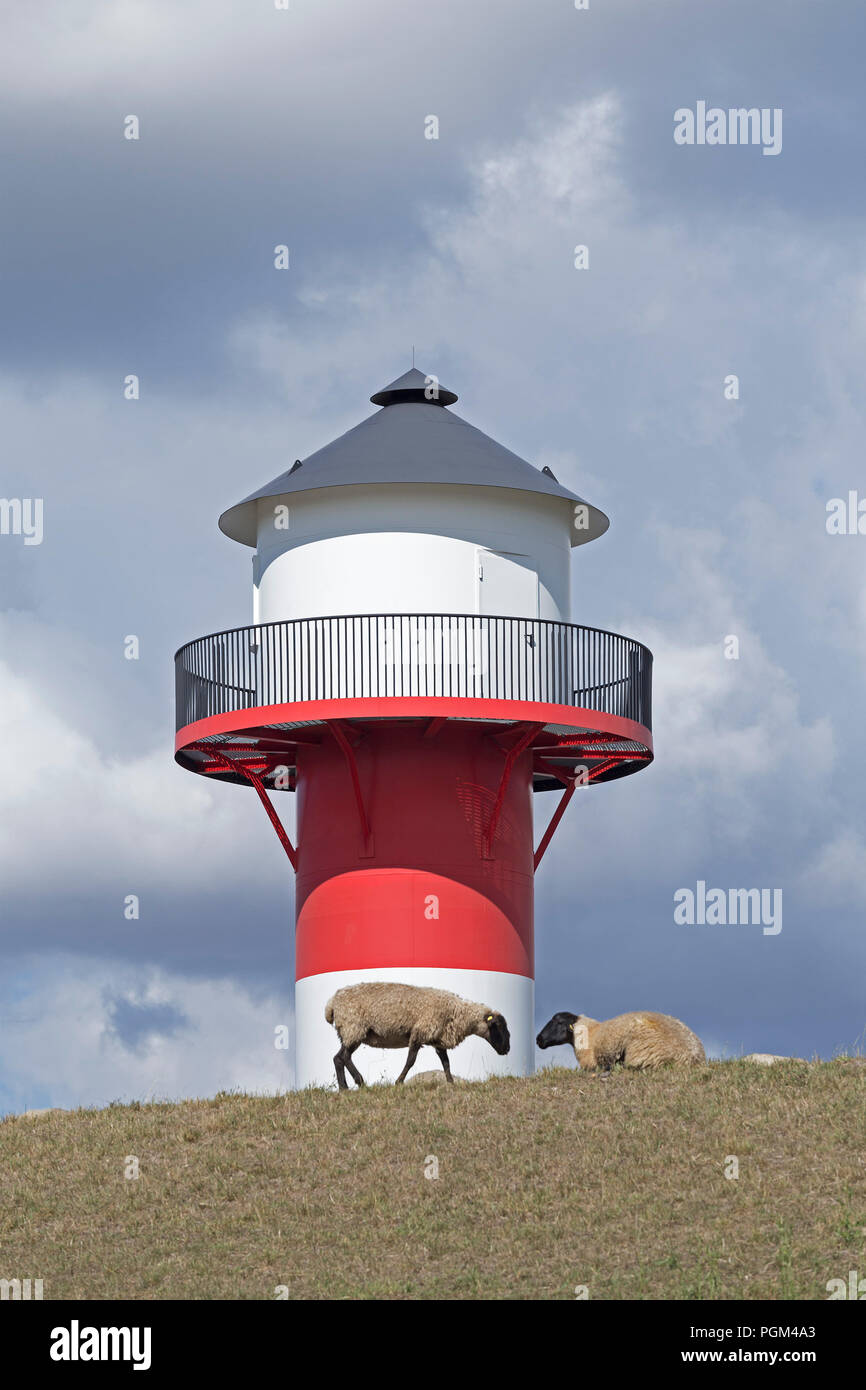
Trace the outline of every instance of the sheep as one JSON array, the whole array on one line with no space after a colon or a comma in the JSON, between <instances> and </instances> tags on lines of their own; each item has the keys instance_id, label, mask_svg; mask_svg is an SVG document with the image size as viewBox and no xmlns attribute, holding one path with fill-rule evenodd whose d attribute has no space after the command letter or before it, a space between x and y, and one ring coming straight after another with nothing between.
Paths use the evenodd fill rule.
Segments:
<instances>
[{"instance_id":1,"label":"sheep","mask_svg":"<svg viewBox=\"0 0 866 1390\"><path fill-rule=\"evenodd\" d=\"M651 1012L631 1012L601 1022L583 1015L561 1011L553 1016L537 1036L536 1043L542 1049L570 1042L582 1070L599 1070L607 1072L617 1063L630 1068L647 1069L657 1067L667 1062L697 1064L707 1063L704 1049L698 1037L680 1021L667 1015Z\"/></svg>"},{"instance_id":2,"label":"sheep","mask_svg":"<svg viewBox=\"0 0 866 1390\"><path fill-rule=\"evenodd\" d=\"M485 1038L499 1055L508 1054L510 1047L510 1037L505 1017L485 1005L468 1001L448 991L399 983L368 982L339 989L325 1006L325 1019L335 1027L342 1043L334 1062L339 1089L348 1089L345 1074L347 1068L358 1086L366 1084L351 1059L353 1053L360 1044L382 1048L408 1048L406 1063L395 1084L401 1084L413 1065L421 1046L434 1046L448 1082L453 1082L447 1053L469 1035Z\"/></svg>"}]
</instances>

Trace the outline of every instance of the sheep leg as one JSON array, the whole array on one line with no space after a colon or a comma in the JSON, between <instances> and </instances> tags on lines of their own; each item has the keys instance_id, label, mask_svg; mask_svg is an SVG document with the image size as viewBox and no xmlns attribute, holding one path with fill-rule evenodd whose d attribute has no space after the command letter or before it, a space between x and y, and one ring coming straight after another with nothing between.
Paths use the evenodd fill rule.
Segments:
<instances>
[{"instance_id":1,"label":"sheep leg","mask_svg":"<svg viewBox=\"0 0 866 1390\"><path fill-rule=\"evenodd\" d=\"M443 1068L447 1082L453 1083L453 1077L450 1068L450 1064L447 1049L437 1046L435 1049Z\"/></svg>"},{"instance_id":2,"label":"sheep leg","mask_svg":"<svg viewBox=\"0 0 866 1390\"><path fill-rule=\"evenodd\" d=\"M366 1084L363 1078L358 1070L352 1060L352 1053L359 1044L355 1044L351 1047L347 1048L346 1065L357 1086L362 1087Z\"/></svg>"},{"instance_id":3,"label":"sheep leg","mask_svg":"<svg viewBox=\"0 0 866 1390\"><path fill-rule=\"evenodd\" d=\"M343 1090L348 1089L345 1073L345 1068L343 1056L344 1049L342 1047L333 1058L338 1084L338 1089Z\"/></svg>"},{"instance_id":4,"label":"sheep leg","mask_svg":"<svg viewBox=\"0 0 866 1390\"><path fill-rule=\"evenodd\" d=\"M395 1084L401 1084L414 1064L420 1049L421 1044L413 1041L410 1044L406 1062L402 1072L396 1080Z\"/></svg>"},{"instance_id":5,"label":"sheep leg","mask_svg":"<svg viewBox=\"0 0 866 1390\"><path fill-rule=\"evenodd\" d=\"M354 1047L348 1047L344 1044L334 1058L334 1063L339 1089L348 1089L345 1074L346 1067L359 1087L365 1084L364 1080L351 1060Z\"/></svg>"}]
</instances>

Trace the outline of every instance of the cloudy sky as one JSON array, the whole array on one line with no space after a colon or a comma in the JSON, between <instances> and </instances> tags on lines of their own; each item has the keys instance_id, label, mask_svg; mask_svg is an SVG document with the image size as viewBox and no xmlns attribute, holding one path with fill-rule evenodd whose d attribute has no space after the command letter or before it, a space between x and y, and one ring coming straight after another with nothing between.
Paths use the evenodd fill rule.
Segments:
<instances>
[{"instance_id":1,"label":"cloudy sky","mask_svg":"<svg viewBox=\"0 0 866 1390\"><path fill-rule=\"evenodd\" d=\"M44 499L43 543L0 535L0 828L0 1111L291 1085L291 1057L273 1047L274 1027L291 1020L292 886L283 852L250 794L186 775L173 764L173 650L192 636L250 621L251 555L216 529L221 510L365 416L369 394L416 362L460 393L459 413L602 508L613 520L607 536L573 555L573 619L635 635L654 650L656 762L647 772L577 795L537 878L538 1024L562 1007L600 1017L643 1006L683 1016L717 1056L753 1050L828 1055L862 1041L866 1027L866 838L862 720L866 651L866 535L828 535L827 502L866 492L863 454L866 305L863 60L866 14L858 2L645 0L437 0L289 0L48 0L38 6L4 6L0 69L3 496ZM712 887L782 889L783 929L677 925L673 894L702 880ZM674 111L698 105L782 109L783 150L674 143ZM290 246L291 270L275 271L273 247ZM140 400L123 399L127 374L140 376ZM140 895L140 919L124 918L125 895ZM589 269L574 269L575 245L589 246ZM140 139L123 138L128 115L139 117ZM139 660L123 657L128 635L140 639ZM439 117L439 140L424 138L428 115ZM739 400L725 398L728 375L739 377Z\"/></svg>"}]
</instances>

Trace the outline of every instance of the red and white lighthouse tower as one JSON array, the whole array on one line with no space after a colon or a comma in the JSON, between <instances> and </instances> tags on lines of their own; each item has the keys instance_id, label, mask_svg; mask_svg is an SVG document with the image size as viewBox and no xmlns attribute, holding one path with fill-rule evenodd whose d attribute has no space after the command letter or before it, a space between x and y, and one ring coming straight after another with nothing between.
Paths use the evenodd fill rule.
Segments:
<instances>
[{"instance_id":1,"label":"red and white lighthouse tower","mask_svg":"<svg viewBox=\"0 0 866 1390\"><path fill-rule=\"evenodd\" d=\"M512 1050L500 1058L479 1039L468 1039L452 1056L454 1074L474 1078L494 1073L529 1074L534 1067L534 873L576 786L619 778L651 761L651 655L638 641L570 622L570 549L603 534L609 523L603 513L454 414L455 394L414 368L370 398L378 411L223 514L219 525L228 536L255 549L253 625L196 639L177 652L177 762L195 772L255 788L296 872L296 1085L333 1084L334 1032L324 1020L324 1004L336 988L363 980L395 980L446 988L502 1011L511 1030ZM267 794L280 789L297 793L297 844L293 846ZM395 1078L403 1055L372 1050L361 1067L369 1080ZM545 831L533 837L533 796L544 791L560 792Z\"/></svg>"}]
</instances>

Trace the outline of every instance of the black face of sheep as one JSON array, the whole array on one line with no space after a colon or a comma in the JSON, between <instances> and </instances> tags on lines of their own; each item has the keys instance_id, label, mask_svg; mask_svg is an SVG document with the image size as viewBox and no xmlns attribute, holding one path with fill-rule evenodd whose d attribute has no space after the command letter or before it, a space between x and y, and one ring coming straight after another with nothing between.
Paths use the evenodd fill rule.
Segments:
<instances>
[{"instance_id":1,"label":"black face of sheep","mask_svg":"<svg viewBox=\"0 0 866 1390\"><path fill-rule=\"evenodd\" d=\"M499 1012L494 1012L486 1017L486 1037L498 1055L507 1055L510 1049L510 1035L505 1018Z\"/></svg>"},{"instance_id":2,"label":"black face of sheep","mask_svg":"<svg viewBox=\"0 0 866 1390\"><path fill-rule=\"evenodd\" d=\"M559 1045L572 1043L573 1037L573 1026L581 1016L567 1011L562 1011L555 1014L539 1033L536 1039L536 1043L540 1050Z\"/></svg>"}]
</instances>

